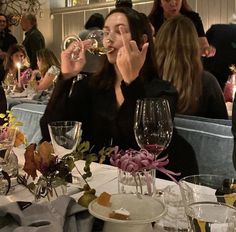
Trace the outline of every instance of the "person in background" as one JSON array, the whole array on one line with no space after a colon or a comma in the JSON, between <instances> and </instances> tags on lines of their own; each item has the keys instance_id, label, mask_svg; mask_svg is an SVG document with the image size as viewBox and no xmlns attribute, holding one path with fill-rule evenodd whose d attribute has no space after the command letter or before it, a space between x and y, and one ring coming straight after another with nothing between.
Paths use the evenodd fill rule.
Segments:
<instances>
[{"instance_id":1,"label":"person in background","mask_svg":"<svg viewBox=\"0 0 236 232\"><path fill-rule=\"evenodd\" d=\"M222 89L224 89L226 83L228 79L231 74L230 68L229 68L232 64L236 64L236 14L233 14L230 20L230 24L216 24L212 25L206 33L206 36L210 44L212 44L217 50L215 56L208 59L204 59L204 65L205 69L215 75Z\"/></svg>"},{"instance_id":2,"label":"person in background","mask_svg":"<svg viewBox=\"0 0 236 232\"><path fill-rule=\"evenodd\" d=\"M11 45L16 44L17 44L17 39L12 35L10 30L9 27L8 23L8 19L6 15L0 13L0 65L4 64L3 63L3 61L6 56L7 52Z\"/></svg>"},{"instance_id":3,"label":"person in background","mask_svg":"<svg viewBox=\"0 0 236 232\"><path fill-rule=\"evenodd\" d=\"M23 45L15 44L9 48L9 49L3 63L4 67L0 70L0 76L4 76L3 81L6 85L12 85L16 86L16 90L21 92L22 90L23 92L24 84L27 84L30 78L32 71L32 70L29 66L29 59L27 55L26 51ZM18 80L18 75L19 69L20 71L20 80ZM20 69L17 67L17 63L21 64L20 65Z\"/></svg>"},{"instance_id":4,"label":"person in background","mask_svg":"<svg viewBox=\"0 0 236 232\"><path fill-rule=\"evenodd\" d=\"M177 106L177 113L182 114L192 115L210 118L227 119L228 117L222 91L215 77L211 74L203 70L197 32L191 20L184 16L176 16L164 22L156 35L155 44L155 49L158 71L159 76L173 84L177 89L179 96Z\"/></svg>"},{"instance_id":5,"label":"person in background","mask_svg":"<svg viewBox=\"0 0 236 232\"><path fill-rule=\"evenodd\" d=\"M81 31L79 35L79 37L83 40L85 40L87 35L94 30L100 30L103 28L104 22L104 18L102 14L98 13L95 13L91 15L85 24L84 28L86 29L82 31ZM100 69L103 65L105 58L105 56L103 55L96 55L92 54L88 51L86 51L86 63L82 71L83 73L92 74L100 70Z\"/></svg>"},{"instance_id":6,"label":"person in background","mask_svg":"<svg viewBox=\"0 0 236 232\"><path fill-rule=\"evenodd\" d=\"M29 58L30 60L30 65L32 69L36 69L37 67L37 65L36 52L41 49L45 48L45 41L44 37L37 27L37 20L35 15L30 14L26 14L22 16L21 21L20 23L23 30L24 32L25 30L25 38L23 42L22 43L25 47Z\"/></svg>"},{"instance_id":7,"label":"person in background","mask_svg":"<svg viewBox=\"0 0 236 232\"><path fill-rule=\"evenodd\" d=\"M127 7L132 8L133 7L132 0L116 0L115 6L116 8L119 7Z\"/></svg>"},{"instance_id":8,"label":"person in background","mask_svg":"<svg viewBox=\"0 0 236 232\"><path fill-rule=\"evenodd\" d=\"M2 81L0 77L0 114L3 113L1 114L6 114L7 108L7 102L5 93L4 89L2 85ZM1 119L0 117L0 127L3 123L4 125L4 119Z\"/></svg>"},{"instance_id":9,"label":"person in background","mask_svg":"<svg viewBox=\"0 0 236 232\"><path fill-rule=\"evenodd\" d=\"M78 61L74 62L71 58L73 47L70 47L61 53L61 74L59 77L43 116L40 121L40 125L43 138L42 141L50 141L50 137L47 126L49 122L61 120L76 120L82 122L82 139L89 141L93 147L95 152L99 151L102 147L117 146L121 149L129 149L127 148L140 149L135 139L133 128L135 108L137 99L148 97L156 98L160 97L168 99L172 115L174 117L177 100L177 92L169 82L161 80L158 78L154 56L154 49L152 31L148 20L143 20L144 15L128 7L119 7L114 9L107 15L103 29L104 33L103 43L106 48L110 48L110 52L106 53L106 59L101 71L91 77L87 76L79 81L75 82L74 81L83 68L85 62L85 52L83 46L80 52ZM170 146L172 150L168 150L169 158L174 161L168 168L174 171L180 171L183 175L196 174L198 171L194 154L192 148L188 146L188 151L185 150L185 145L181 140L179 153L175 145L177 135L175 134L171 140L175 142Z\"/></svg>"},{"instance_id":10,"label":"person in background","mask_svg":"<svg viewBox=\"0 0 236 232\"><path fill-rule=\"evenodd\" d=\"M206 57L210 57L215 55L216 51L216 49L208 43L203 26L202 21L198 13L194 12L191 8L187 2L187 0L154 0L153 6L151 11L148 17L149 17L150 21L153 25L155 29L156 34L164 22L165 21L171 18L179 15L183 15L190 19L193 23L196 29L198 34L198 38L201 50L201 55Z\"/></svg>"},{"instance_id":11,"label":"person in background","mask_svg":"<svg viewBox=\"0 0 236 232\"><path fill-rule=\"evenodd\" d=\"M39 91L46 90L52 90L53 84L56 80L56 79L60 72L60 62L51 50L47 48L37 51L36 57L37 55L37 62L38 70L34 70L31 77L31 80L36 82L36 85L34 86L35 90ZM37 79L39 74L39 80Z\"/></svg>"},{"instance_id":12,"label":"person in background","mask_svg":"<svg viewBox=\"0 0 236 232\"><path fill-rule=\"evenodd\" d=\"M234 97L232 111L232 133L234 137L234 145L232 158L235 170L236 170L236 97Z\"/></svg>"}]
</instances>

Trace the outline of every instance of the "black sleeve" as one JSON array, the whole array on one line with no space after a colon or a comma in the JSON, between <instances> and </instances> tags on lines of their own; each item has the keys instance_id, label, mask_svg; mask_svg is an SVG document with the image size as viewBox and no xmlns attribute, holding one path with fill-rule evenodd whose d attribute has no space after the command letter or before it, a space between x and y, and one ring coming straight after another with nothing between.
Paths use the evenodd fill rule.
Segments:
<instances>
[{"instance_id":1,"label":"black sleeve","mask_svg":"<svg viewBox=\"0 0 236 232\"><path fill-rule=\"evenodd\" d=\"M44 39L41 34L37 33L32 33L32 34L29 38L29 46L31 53L29 54L28 55L30 59L30 62L32 69L36 69L37 67L37 61L36 52L40 50L41 49L45 48L45 43Z\"/></svg>"},{"instance_id":2,"label":"black sleeve","mask_svg":"<svg viewBox=\"0 0 236 232\"><path fill-rule=\"evenodd\" d=\"M82 125L82 130L88 115L88 111L87 107L89 107L88 98L89 98L88 83L88 78L85 78L82 80L77 81L76 76L74 79L66 80L62 80L59 75L58 80L54 89L51 97L44 113L40 121L40 125L43 139L42 140L50 141L50 137L47 124L52 121L67 120L75 120L83 122Z\"/></svg>"},{"instance_id":3,"label":"black sleeve","mask_svg":"<svg viewBox=\"0 0 236 232\"><path fill-rule=\"evenodd\" d=\"M203 92L202 107L205 108L205 115L201 115L201 116L209 118L228 119L228 115L223 95L223 93L219 84L215 76L208 72L204 72L203 79Z\"/></svg>"},{"instance_id":4,"label":"black sleeve","mask_svg":"<svg viewBox=\"0 0 236 232\"><path fill-rule=\"evenodd\" d=\"M198 13L191 11L184 14L184 15L189 18L190 18L193 23L194 24L198 34L198 37L204 37L206 36L205 33L202 21Z\"/></svg>"}]
</instances>

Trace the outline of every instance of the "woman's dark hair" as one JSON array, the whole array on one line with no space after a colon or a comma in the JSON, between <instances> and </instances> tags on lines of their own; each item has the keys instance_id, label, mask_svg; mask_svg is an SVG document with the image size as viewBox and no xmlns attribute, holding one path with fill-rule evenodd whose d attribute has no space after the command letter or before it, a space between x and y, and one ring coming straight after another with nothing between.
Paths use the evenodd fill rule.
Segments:
<instances>
[{"instance_id":1,"label":"woman's dark hair","mask_svg":"<svg viewBox=\"0 0 236 232\"><path fill-rule=\"evenodd\" d=\"M161 26L157 23L163 20L163 15L164 11L161 5L161 0L154 0L153 5L153 6L149 15L148 16L148 17L150 21L154 27L156 29L160 27ZM188 3L187 0L182 0L182 5L180 11L181 13L185 13L191 11L192 11L192 9Z\"/></svg>"},{"instance_id":2,"label":"woman's dark hair","mask_svg":"<svg viewBox=\"0 0 236 232\"><path fill-rule=\"evenodd\" d=\"M115 6L116 8L119 7L127 7L132 8L133 4L132 5L132 0L116 0Z\"/></svg>"},{"instance_id":3,"label":"woman's dark hair","mask_svg":"<svg viewBox=\"0 0 236 232\"><path fill-rule=\"evenodd\" d=\"M147 41L149 44L145 61L143 66L140 72L140 76L144 79L156 77L157 76L157 72L155 59L153 39L152 35L152 31L149 20L145 14L137 12L137 11L131 8L125 7L114 8L106 17L105 20L111 15L115 13L123 13L127 18L131 34L132 40L135 40L137 44L140 49L144 43L144 34L147 38ZM114 66L108 62L106 58L104 66L102 69L93 79L96 83L96 86L103 88L109 88L113 86L116 78L115 73Z\"/></svg>"},{"instance_id":4,"label":"woman's dark hair","mask_svg":"<svg viewBox=\"0 0 236 232\"><path fill-rule=\"evenodd\" d=\"M98 27L98 28L102 29L104 25L104 18L102 14L98 13L95 13L91 15L85 24L85 29L89 29L94 27Z\"/></svg>"}]
</instances>

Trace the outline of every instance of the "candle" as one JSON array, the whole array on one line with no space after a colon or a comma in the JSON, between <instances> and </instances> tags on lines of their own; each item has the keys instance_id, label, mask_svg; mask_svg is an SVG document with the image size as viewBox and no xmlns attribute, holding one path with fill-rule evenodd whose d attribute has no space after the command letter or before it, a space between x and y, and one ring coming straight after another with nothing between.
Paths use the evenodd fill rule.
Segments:
<instances>
[{"instance_id":1,"label":"candle","mask_svg":"<svg viewBox=\"0 0 236 232\"><path fill-rule=\"evenodd\" d=\"M21 63L19 62L16 63L17 71L17 73L18 77L17 75L18 79L18 85L20 88L20 73Z\"/></svg>"}]
</instances>

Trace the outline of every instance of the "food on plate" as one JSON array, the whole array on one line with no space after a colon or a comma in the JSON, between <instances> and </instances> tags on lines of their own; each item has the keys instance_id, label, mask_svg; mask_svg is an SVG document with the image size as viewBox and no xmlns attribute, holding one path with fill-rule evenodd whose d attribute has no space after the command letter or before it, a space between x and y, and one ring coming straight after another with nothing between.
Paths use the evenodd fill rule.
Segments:
<instances>
[{"instance_id":1,"label":"food on plate","mask_svg":"<svg viewBox=\"0 0 236 232\"><path fill-rule=\"evenodd\" d=\"M121 220L128 220L130 216L130 212L123 208L119 208L121 209L113 210L109 215L110 218Z\"/></svg>"},{"instance_id":2,"label":"food on plate","mask_svg":"<svg viewBox=\"0 0 236 232\"><path fill-rule=\"evenodd\" d=\"M97 203L103 206L108 207L111 205L110 201L111 195L109 193L105 192L101 193L101 194L97 199Z\"/></svg>"}]
</instances>

